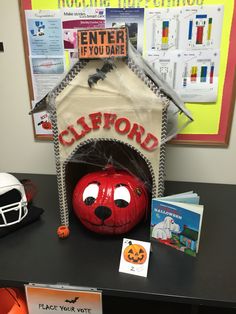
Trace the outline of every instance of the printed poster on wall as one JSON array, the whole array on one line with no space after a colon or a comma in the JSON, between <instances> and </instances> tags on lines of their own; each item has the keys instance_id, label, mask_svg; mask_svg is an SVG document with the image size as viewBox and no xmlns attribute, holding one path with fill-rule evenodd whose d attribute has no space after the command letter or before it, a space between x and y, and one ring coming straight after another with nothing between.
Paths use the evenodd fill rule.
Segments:
<instances>
[{"instance_id":1,"label":"printed poster on wall","mask_svg":"<svg viewBox=\"0 0 236 314\"><path fill-rule=\"evenodd\" d=\"M25 10L27 25L27 30L29 42L29 48L31 56L47 56L51 55L56 56L62 56L64 51L63 50L62 36L61 29L61 12L58 10L53 11L35 10Z\"/></svg>"},{"instance_id":2,"label":"printed poster on wall","mask_svg":"<svg viewBox=\"0 0 236 314\"><path fill-rule=\"evenodd\" d=\"M219 73L220 51L218 50L207 51L200 50L198 51L186 51L181 53L180 60L177 67L176 72L176 82L175 89L184 101L195 102L193 101L203 102L201 103L207 102L211 103L216 101L218 93L218 79Z\"/></svg>"},{"instance_id":3,"label":"printed poster on wall","mask_svg":"<svg viewBox=\"0 0 236 314\"><path fill-rule=\"evenodd\" d=\"M62 22L63 40L66 56L68 63L68 67L71 68L78 60L78 46L77 31L84 29L100 29L105 28L105 8L90 8L77 8L69 9L71 8L62 9Z\"/></svg>"},{"instance_id":4,"label":"printed poster on wall","mask_svg":"<svg viewBox=\"0 0 236 314\"><path fill-rule=\"evenodd\" d=\"M142 8L123 8L125 9L119 8L107 8L106 11L106 27L120 27L125 26L128 28L129 38L130 41L137 50L142 54L143 48L144 28L143 23L144 25L144 9Z\"/></svg>"},{"instance_id":5,"label":"printed poster on wall","mask_svg":"<svg viewBox=\"0 0 236 314\"><path fill-rule=\"evenodd\" d=\"M33 89L34 99L32 106L39 100L42 98L58 84L65 75L65 69L64 50L62 36L61 11L37 10L26 10L25 12L27 28L27 32L29 47L29 56L31 73ZM44 111L39 113L34 114L34 124L35 132L40 135L52 135L52 126L47 112Z\"/></svg>"}]
</instances>

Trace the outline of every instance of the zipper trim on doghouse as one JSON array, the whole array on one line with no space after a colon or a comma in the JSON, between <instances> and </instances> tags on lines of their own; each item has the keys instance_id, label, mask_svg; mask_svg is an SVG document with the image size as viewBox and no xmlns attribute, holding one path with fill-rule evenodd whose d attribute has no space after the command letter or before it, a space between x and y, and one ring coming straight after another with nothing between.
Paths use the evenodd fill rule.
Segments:
<instances>
[{"instance_id":1,"label":"zipper trim on doghouse","mask_svg":"<svg viewBox=\"0 0 236 314\"><path fill-rule=\"evenodd\" d=\"M159 172L157 192L157 197L159 197L163 196L164 190L165 167L165 158L166 146L165 142L167 134L167 108L169 104L170 101L159 89L146 75L143 70L138 67L130 57L127 61L127 64L130 69L152 90L157 97L161 98L162 102L164 103L162 111L162 119L161 140L160 151L159 168Z\"/></svg>"},{"instance_id":2,"label":"zipper trim on doghouse","mask_svg":"<svg viewBox=\"0 0 236 314\"><path fill-rule=\"evenodd\" d=\"M66 191L64 180L65 176L65 165L61 162L60 153L59 135L57 123L57 118L55 102L56 98L64 89L76 76L84 67L88 63L84 61L82 62L78 61L72 68L66 76L59 85L54 88L48 95L48 111L50 115L50 119L52 123L52 127L54 147L54 151L56 167L56 172L58 189L58 193L60 213L60 217L61 225L69 226L69 215Z\"/></svg>"}]
</instances>

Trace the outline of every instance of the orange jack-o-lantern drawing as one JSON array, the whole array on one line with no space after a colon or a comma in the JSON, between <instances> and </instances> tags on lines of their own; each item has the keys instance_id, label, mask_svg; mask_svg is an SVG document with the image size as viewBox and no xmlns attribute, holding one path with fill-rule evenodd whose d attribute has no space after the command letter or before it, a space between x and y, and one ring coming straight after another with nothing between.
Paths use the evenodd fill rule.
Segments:
<instances>
[{"instance_id":1,"label":"orange jack-o-lantern drawing","mask_svg":"<svg viewBox=\"0 0 236 314\"><path fill-rule=\"evenodd\" d=\"M129 244L125 249L123 255L125 260L130 263L137 264L144 264L147 258L147 254L146 250L142 245L138 244L134 244L130 241L129 240Z\"/></svg>"},{"instance_id":2,"label":"orange jack-o-lantern drawing","mask_svg":"<svg viewBox=\"0 0 236 314\"><path fill-rule=\"evenodd\" d=\"M109 166L104 170L91 173L84 176L77 183L73 193L73 207L76 214L83 224L85 226L92 231L105 234L121 234L126 232L133 228L144 216L148 206L148 200L147 191L143 182L135 176L124 170L116 170L113 166Z\"/></svg>"}]
</instances>

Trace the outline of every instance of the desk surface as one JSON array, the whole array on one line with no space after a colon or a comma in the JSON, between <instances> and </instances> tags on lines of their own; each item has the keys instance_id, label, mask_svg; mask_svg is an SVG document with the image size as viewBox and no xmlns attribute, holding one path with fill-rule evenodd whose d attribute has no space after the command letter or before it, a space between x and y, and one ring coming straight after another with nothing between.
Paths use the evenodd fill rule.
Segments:
<instances>
[{"instance_id":1,"label":"desk surface","mask_svg":"<svg viewBox=\"0 0 236 314\"><path fill-rule=\"evenodd\" d=\"M22 174L16 176L21 179L23 178L32 179L38 187L38 193L33 204L46 210L40 220L5 237L0 240L0 285L6 285L19 284L31 282L36 283L63 283L83 287L95 287L101 289L106 295L188 303L230 307L236 307L236 247L235 243L236 235L236 214L235 185L226 185L174 182L166 182L166 195L193 190L201 196L201 203L205 205L199 254L195 258L161 244L155 243L151 255L147 279L118 272L121 248L123 236L110 237L94 234L84 228L72 215L70 220L71 234L68 239L62 240L57 237L56 230L59 224L58 194L55 176ZM149 224L141 223L132 231L124 236L136 240L149 241Z\"/></svg>"}]
</instances>

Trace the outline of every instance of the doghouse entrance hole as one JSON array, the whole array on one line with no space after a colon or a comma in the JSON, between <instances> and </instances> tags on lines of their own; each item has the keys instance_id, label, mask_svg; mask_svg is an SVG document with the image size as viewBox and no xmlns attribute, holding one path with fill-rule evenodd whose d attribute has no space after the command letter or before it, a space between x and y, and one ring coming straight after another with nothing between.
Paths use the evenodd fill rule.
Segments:
<instances>
[{"instance_id":1,"label":"doghouse entrance hole","mask_svg":"<svg viewBox=\"0 0 236 314\"><path fill-rule=\"evenodd\" d=\"M65 178L67 195L68 207L71 208L72 194L76 184L80 178L89 173L102 170L107 164L112 164L116 168L126 170L138 177L144 182L149 192L151 200L153 184L153 180L150 169L150 166L143 156L134 148L124 143L111 140L95 140L80 146L65 165Z\"/></svg>"}]
</instances>

